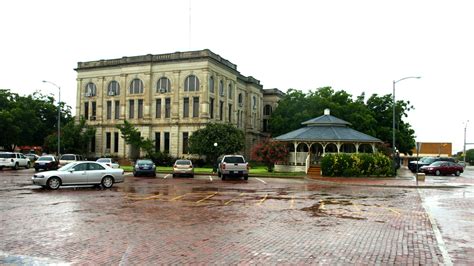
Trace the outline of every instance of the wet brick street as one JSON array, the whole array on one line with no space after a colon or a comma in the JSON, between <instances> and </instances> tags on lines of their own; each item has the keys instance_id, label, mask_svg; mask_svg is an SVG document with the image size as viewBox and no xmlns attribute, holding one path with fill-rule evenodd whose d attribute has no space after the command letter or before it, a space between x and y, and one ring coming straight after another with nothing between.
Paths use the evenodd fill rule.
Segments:
<instances>
[{"instance_id":1,"label":"wet brick street","mask_svg":"<svg viewBox=\"0 0 474 266\"><path fill-rule=\"evenodd\" d=\"M469 244L458 246L460 234L453 233L454 239L452 243L445 236L441 242L430 221L444 215L443 206L463 202L470 211L463 224L470 235L473 223L472 200L444 201L434 189L420 191L410 188L333 185L305 179L250 178L248 182L237 180L223 182L215 177L197 176L193 179L164 177L152 178L135 178L127 175L125 182L108 190L92 187L62 187L55 192L31 185L32 170L0 171L0 264L39 264L60 263L85 264L215 264L449 264L445 257L455 262L474 263ZM433 215L427 212L427 199L436 202ZM451 229L440 224L441 235L448 233ZM444 203L440 208L437 204L441 199Z\"/></svg>"}]
</instances>

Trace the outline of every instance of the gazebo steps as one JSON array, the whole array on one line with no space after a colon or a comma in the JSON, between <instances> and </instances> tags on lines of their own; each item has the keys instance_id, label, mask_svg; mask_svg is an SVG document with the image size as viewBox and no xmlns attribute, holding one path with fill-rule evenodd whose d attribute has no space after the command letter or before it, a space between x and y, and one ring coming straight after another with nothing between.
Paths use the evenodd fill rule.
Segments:
<instances>
[{"instance_id":1,"label":"gazebo steps","mask_svg":"<svg viewBox=\"0 0 474 266\"><path fill-rule=\"evenodd\" d=\"M321 167L319 166L310 166L308 170L307 175L311 177L311 176L314 177L320 177L321 175Z\"/></svg>"}]
</instances>

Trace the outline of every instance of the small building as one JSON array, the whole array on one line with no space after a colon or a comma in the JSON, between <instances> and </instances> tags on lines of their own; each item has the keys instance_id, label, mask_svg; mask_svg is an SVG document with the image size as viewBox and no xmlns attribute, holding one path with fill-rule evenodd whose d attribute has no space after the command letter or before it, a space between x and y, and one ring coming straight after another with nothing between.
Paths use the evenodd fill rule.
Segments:
<instances>
[{"instance_id":1,"label":"small building","mask_svg":"<svg viewBox=\"0 0 474 266\"><path fill-rule=\"evenodd\" d=\"M296 172L307 172L310 166L318 166L322 157L329 153L373 153L377 151L376 144L382 144L381 140L350 128L351 123L330 115L330 110L327 108L322 116L306 121L301 124L306 126L274 138L275 141L284 142L288 144L289 153L288 160L283 164L275 165L275 171Z\"/></svg>"},{"instance_id":2,"label":"small building","mask_svg":"<svg viewBox=\"0 0 474 266\"><path fill-rule=\"evenodd\" d=\"M452 157L452 143L448 142L421 142L420 150L418 154L419 158L426 157ZM412 155L402 155L400 156L403 165L407 166L410 161L416 160L417 152L416 146L412 151Z\"/></svg>"}]
</instances>

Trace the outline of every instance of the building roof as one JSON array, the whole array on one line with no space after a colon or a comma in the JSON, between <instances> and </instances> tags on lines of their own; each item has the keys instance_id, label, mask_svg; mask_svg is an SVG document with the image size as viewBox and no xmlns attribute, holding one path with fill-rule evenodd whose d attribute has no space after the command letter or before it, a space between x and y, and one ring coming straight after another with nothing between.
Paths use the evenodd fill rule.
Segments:
<instances>
[{"instance_id":1,"label":"building roof","mask_svg":"<svg viewBox=\"0 0 474 266\"><path fill-rule=\"evenodd\" d=\"M307 126L273 138L278 141L296 141L319 142L329 142L333 141L344 142L354 142L377 143L383 142L381 140L348 127L350 123L329 114L329 110L325 110L325 115L303 122L302 124Z\"/></svg>"}]
</instances>

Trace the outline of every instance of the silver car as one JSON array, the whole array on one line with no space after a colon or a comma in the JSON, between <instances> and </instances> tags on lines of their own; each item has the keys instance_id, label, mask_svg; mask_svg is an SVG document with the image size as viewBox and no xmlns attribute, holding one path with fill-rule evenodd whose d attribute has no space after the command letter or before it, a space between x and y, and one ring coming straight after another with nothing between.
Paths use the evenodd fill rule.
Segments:
<instances>
[{"instance_id":1,"label":"silver car","mask_svg":"<svg viewBox=\"0 0 474 266\"><path fill-rule=\"evenodd\" d=\"M33 184L54 190L63 185L101 185L105 188L111 188L114 183L119 183L124 181L124 169L114 169L104 164L95 162L85 161L77 162L70 163L63 167L62 167L55 171L48 171L35 174L32 178Z\"/></svg>"},{"instance_id":2,"label":"silver car","mask_svg":"<svg viewBox=\"0 0 474 266\"><path fill-rule=\"evenodd\" d=\"M194 169L191 160L178 160L174 163L173 168L173 177L184 175L191 176L189 177L194 178Z\"/></svg>"}]
</instances>

